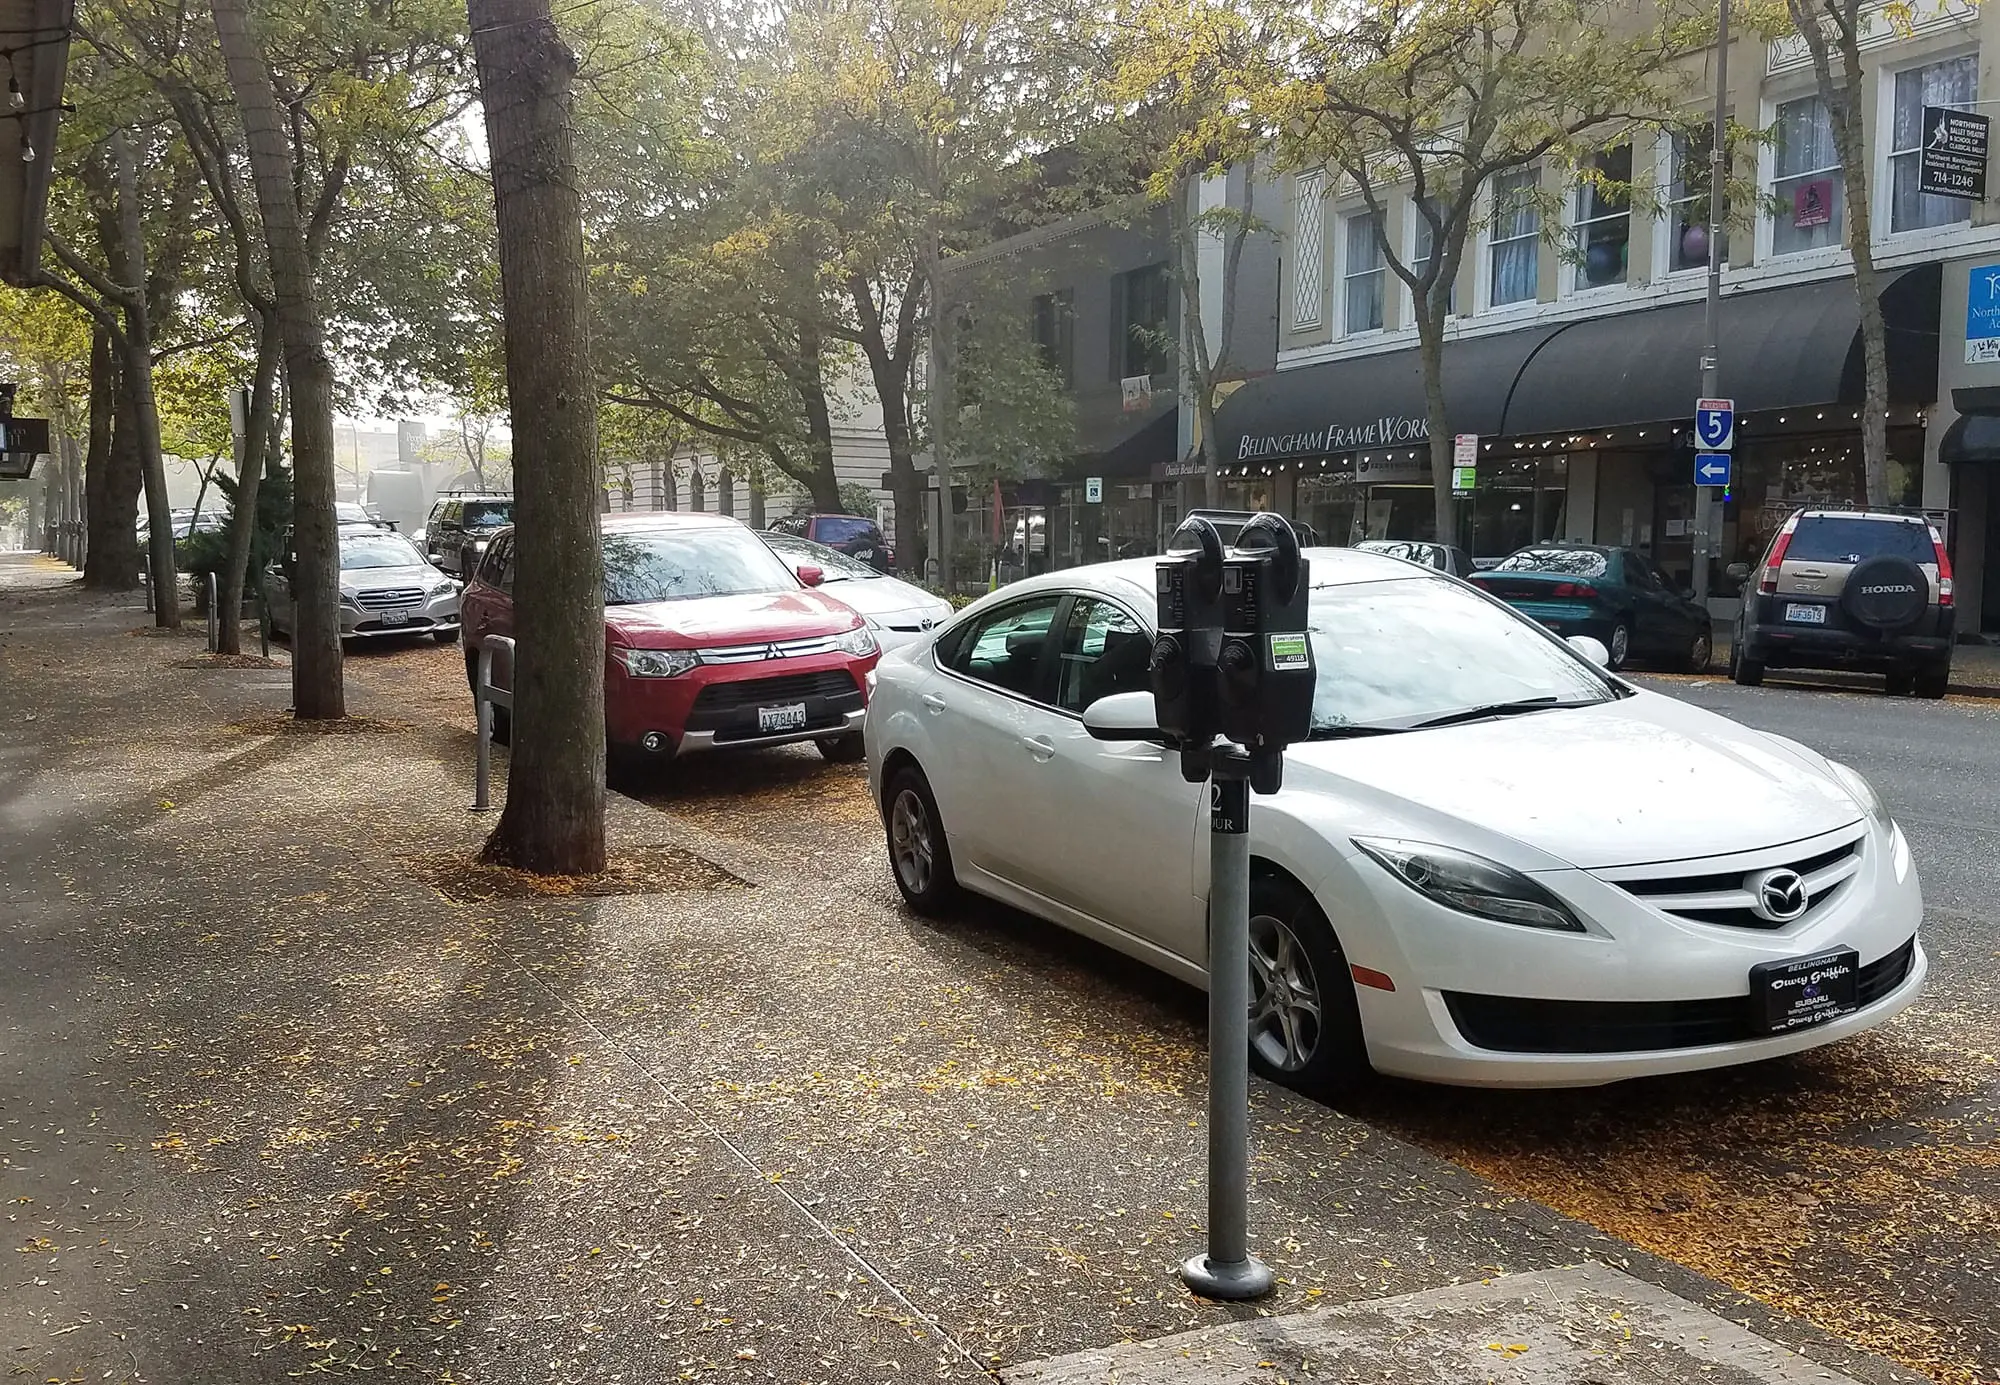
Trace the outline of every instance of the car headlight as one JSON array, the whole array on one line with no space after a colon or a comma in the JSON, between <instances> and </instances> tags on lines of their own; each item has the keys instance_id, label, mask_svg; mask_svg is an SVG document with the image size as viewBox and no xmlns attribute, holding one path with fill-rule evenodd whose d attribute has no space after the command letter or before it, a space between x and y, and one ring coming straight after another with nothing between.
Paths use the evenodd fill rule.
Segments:
<instances>
[{"instance_id":1,"label":"car headlight","mask_svg":"<svg viewBox=\"0 0 2000 1385\"><path fill-rule=\"evenodd\" d=\"M613 653L629 675L644 678L661 678L681 675L700 665L702 661L698 651L687 649L650 650L614 649Z\"/></svg>"},{"instance_id":2,"label":"car headlight","mask_svg":"<svg viewBox=\"0 0 2000 1385\"><path fill-rule=\"evenodd\" d=\"M355 592L343 588L340 592L340 600L343 605L358 608L358 600Z\"/></svg>"},{"instance_id":3,"label":"car headlight","mask_svg":"<svg viewBox=\"0 0 2000 1385\"><path fill-rule=\"evenodd\" d=\"M1412 889L1456 911L1500 922L1558 931L1585 932L1584 925L1559 898L1521 872L1476 855L1443 846L1406 840L1356 837L1353 844Z\"/></svg>"},{"instance_id":4,"label":"car headlight","mask_svg":"<svg viewBox=\"0 0 2000 1385\"><path fill-rule=\"evenodd\" d=\"M1894 826L1891 815L1879 796L1866 779L1850 767L1837 762L1827 761L1836 778L1876 826L1886 832Z\"/></svg>"},{"instance_id":5,"label":"car headlight","mask_svg":"<svg viewBox=\"0 0 2000 1385\"><path fill-rule=\"evenodd\" d=\"M427 590L427 595L431 597L443 596L459 590L459 583L446 577L433 583Z\"/></svg>"},{"instance_id":6,"label":"car headlight","mask_svg":"<svg viewBox=\"0 0 2000 1385\"><path fill-rule=\"evenodd\" d=\"M841 652L858 657L864 657L878 652L879 646L868 624L864 625L845 632L836 638L835 647Z\"/></svg>"},{"instance_id":7,"label":"car headlight","mask_svg":"<svg viewBox=\"0 0 2000 1385\"><path fill-rule=\"evenodd\" d=\"M874 617L863 614L863 618L866 628L870 631L879 631L882 627Z\"/></svg>"}]
</instances>

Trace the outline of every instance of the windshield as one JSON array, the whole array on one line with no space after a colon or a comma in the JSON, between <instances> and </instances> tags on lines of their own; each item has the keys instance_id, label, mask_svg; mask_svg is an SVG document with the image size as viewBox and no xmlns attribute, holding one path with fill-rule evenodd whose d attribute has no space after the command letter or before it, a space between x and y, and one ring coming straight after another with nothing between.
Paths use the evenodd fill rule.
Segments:
<instances>
[{"instance_id":1,"label":"windshield","mask_svg":"<svg viewBox=\"0 0 2000 1385\"><path fill-rule=\"evenodd\" d=\"M463 523L466 527L478 528L501 527L511 523L513 518L513 501L484 501L465 503Z\"/></svg>"},{"instance_id":2,"label":"windshield","mask_svg":"<svg viewBox=\"0 0 2000 1385\"><path fill-rule=\"evenodd\" d=\"M1566 704L1609 701L1614 693L1593 668L1526 622L1454 582L1422 576L1312 589L1308 616L1317 671L1312 724L1316 732L1360 726L1404 726L1468 708L1540 698Z\"/></svg>"},{"instance_id":3,"label":"windshield","mask_svg":"<svg viewBox=\"0 0 2000 1385\"><path fill-rule=\"evenodd\" d=\"M1928 526L1909 521L1809 516L1800 521L1784 555L1786 561L1852 564L1877 555L1899 556L1921 565L1936 562L1936 553Z\"/></svg>"},{"instance_id":4,"label":"windshield","mask_svg":"<svg viewBox=\"0 0 2000 1385\"><path fill-rule=\"evenodd\" d=\"M780 534L766 535L766 542L790 563L819 566L826 581L879 579L885 575L868 565L839 551L811 541Z\"/></svg>"},{"instance_id":5,"label":"windshield","mask_svg":"<svg viewBox=\"0 0 2000 1385\"><path fill-rule=\"evenodd\" d=\"M812 522L813 536L823 543L838 543L874 537L875 525L873 521L864 518L841 516L816 516Z\"/></svg>"},{"instance_id":6,"label":"windshield","mask_svg":"<svg viewBox=\"0 0 2000 1385\"><path fill-rule=\"evenodd\" d=\"M606 605L623 605L714 596L799 590L800 585L793 571L757 536L739 527L718 526L676 531L606 533L603 539Z\"/></svg>"},{"instance_id":7,"label":"windshield","mask_svg":"<svg viewBox=\"0 0 2000 1385\"><path fill-rule=\"evenodd\" d=\"M1552 548L1523 549L1502 560L1490 570L1500 572L1538 572L1580 577L1602 577L1608 572L1608 556L1602 552L1590 549Z\"/></svg>"},{"instance_id":8,"label":"windshield","mask_svg":"<svg viewBox=\"0 0 2000 1385\"><path fill-rule=\"evenodd\" d=\"M397 535L385 532L368 534L350 533L343 536L340 542L340 568L346 570L422 566L426 562L407 540Z\"/></svg>"}]
</instances>

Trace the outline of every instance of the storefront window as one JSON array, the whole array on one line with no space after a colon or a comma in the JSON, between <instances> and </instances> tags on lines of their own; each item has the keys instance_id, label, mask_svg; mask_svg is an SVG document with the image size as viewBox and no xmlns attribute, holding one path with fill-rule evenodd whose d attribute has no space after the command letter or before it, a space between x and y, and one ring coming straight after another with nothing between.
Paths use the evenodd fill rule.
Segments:
<instances>
[{"instance_id":1,"label":"storefront window","mask_svg":"<svg viewBox=\"0 0 2000 1385\"><path fill-rule=\"evenodd\" d=\"M1350 474L1335 473L1327 476L1302 477L1296 485L1294 518L1311 526L1322 545L1346 546L1357 537L1353 531L1357 516L1361 511L1362 489Z\"/></svg>"},{"instance_id":2,"label":"storefront window","mask_svg":"<svg viewBox=\"0 0 2000 1385\"><path fill-rule=\"evenodd\" d=\"M1726 577L1726 568L1735 563L1754 564L1778 526L1796 509L1816 505L1859 505L1865 502L1866 486L1858 434L1852 432L1746 440L1737 453L1735 482L1723 498L1719 553L1710 570L1710 591L1720 597L1737 593L1739 585ZM1904 427L1888 430L1888 503L1895 506L1914 506L1920 502L1924 435L1922 428Z\"/></svg>"},{"instance_id":3,"label":"storefront window","mask_svg":"<svg viewBox=\"0 0 2000 1385\"><path fill-rule=\"evenodd\" d=\"M1481 469L1472 499L1471 555L1476 558L1499 558L1533 543L1563 535L1567 501L1568 469L1566 456L1519 460Z\"/></svg>"},{"instance_id":4,"label":"storefront window","mask_svg":"<svg viewBox=\"0 0 2000 1385\"><path fill-rule=\"evenodd\" d=\"M1773 253L1779 255L1840 244L1844 201L1844 180L1835 149L1828 110L1823 100L1816 95L1780 104L1777 109L1775 159Z\"/></svg>"},{"instance_id":5,"label":"storefront window","mask_svg":"<svg viewBox=\"0 0 2000 1385\"><path fill-rule=\"evenodd\" d=\"M1895 73L1891 156L1891 231L1899 232L1968 221L1973 202L1956 198L1924 195L1918 191L1918 166L1925 106L1971 107L1977 100L1977 58L1969 55Z\"/></svg>"}]
</instances>

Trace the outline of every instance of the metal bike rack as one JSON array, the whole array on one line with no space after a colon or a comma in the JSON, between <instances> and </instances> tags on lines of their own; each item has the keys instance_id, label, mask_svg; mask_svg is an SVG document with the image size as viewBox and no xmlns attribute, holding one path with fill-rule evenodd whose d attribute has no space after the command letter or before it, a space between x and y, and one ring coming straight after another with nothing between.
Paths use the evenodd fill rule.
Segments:
<instances>
[{"instance_id":1,"label":"metal bike rack","mask_svg":"<svg viewBox=\"0 0 2000 1385\"><path fill-rule=\"evenodd\" d=\"M206 573L207 623L207 649L210 654L217 654L219 647L220 617L218 607L218 590L216 577L213 571Z\"/></svg>"},{"instance_id":2,"label":"metal bike rack","mask_svg":"<svg viewBox=\"0 0 2000 1385\"><path fill-rule=\"evenodd\" d=\"M492 681L494 654L505 650L511 680L515 642L512 638L488 634L480 642L477 658L474 692L477 723L475 797L470 811L481 812L490 810L490 768L493 710L497 706L512 710L513 702L511 689L498 688Z\"/></svg>"}]
</instances>

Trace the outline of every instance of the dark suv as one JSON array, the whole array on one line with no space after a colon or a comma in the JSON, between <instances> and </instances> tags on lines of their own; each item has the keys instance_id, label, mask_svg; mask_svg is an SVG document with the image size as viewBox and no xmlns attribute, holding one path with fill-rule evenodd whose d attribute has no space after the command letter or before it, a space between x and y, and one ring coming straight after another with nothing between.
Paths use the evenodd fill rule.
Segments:
<instances>
[{"instance_id":1,"label":"dark suv","mask_svg":"<svg viewBox=\"0 0 2000 1385\"><path fill-rule=\"evenodd\" d=\"M1729 571L1745 585L1731 651L1731 674L1740 685L1758 686L1768 668L1853 669L1885 673L1889 694L1942 698L1949 682L1954 616L1952 571L1941 537L1924 516L1889 511L1805 509L1794 514L1775 535L1754 571L1740 564Z\"/></svg>"},{"instance_id":2,"label":"dark suv","mask_svg":"<svg viewBox=\"0 0 2000 1385\"><path fill-rule=\"evenodd\" d=\"M463 580L469 580L493 535L513 522L513 496L503 493L446 494L437 498L422 534L423 545L432 562Z\"/></svg>"},{"instance_id":3,"label":"dark suv","mask_svg":"<svg viewBox=\"0 0 2000 1385\"><path fill-rule=\"evenodd\" d=\"M768 525L771 531L807 538L860 560L885 573L894 571L894 556L877 523L872 519L854 515L813 513L787 516Z\"/></svg>"}]
</instances>

